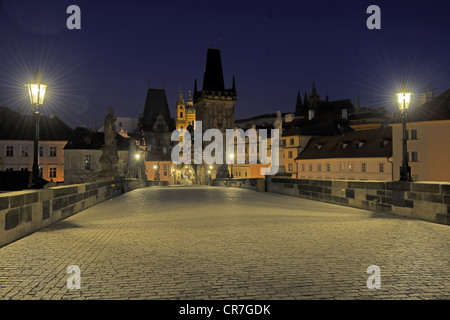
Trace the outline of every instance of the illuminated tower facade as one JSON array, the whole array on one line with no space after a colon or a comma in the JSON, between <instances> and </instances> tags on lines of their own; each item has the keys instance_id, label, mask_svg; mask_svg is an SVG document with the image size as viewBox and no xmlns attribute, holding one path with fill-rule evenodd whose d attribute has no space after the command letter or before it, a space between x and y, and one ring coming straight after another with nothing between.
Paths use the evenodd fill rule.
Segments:
<instances>
[{"instance_id":1,"label":"illuminated tower facade","mask_svg":"<svg viewBox=\"0 0 450 320\"><path fill-rule=\"evenodd\" d=\"M195 130L196 112L192 98L191 93L189 90L189 97L186 105L182 95L181 88L180 90L179 97L177 101L176 114L176 129L178 130L187 129L190 125Z\"/></svg>"}]
</instances>

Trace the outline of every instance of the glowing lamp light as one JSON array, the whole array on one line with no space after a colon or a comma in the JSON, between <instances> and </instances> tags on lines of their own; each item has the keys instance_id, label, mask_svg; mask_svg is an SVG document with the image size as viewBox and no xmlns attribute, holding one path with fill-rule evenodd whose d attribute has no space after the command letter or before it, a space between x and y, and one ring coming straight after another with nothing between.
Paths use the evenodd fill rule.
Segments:
<instances>
[{"instance_id":1,"label":"glowing lamp light","mask_svg":"<svg viewBox=\"0 0 450 320\"><path fill-rule=\"evenodd\" d=\"M141 154L136 154L135 157L138 161L139 160L141 156L139 155Z\"/></svg>"},{"instance_id":2,"label":"glowing lamp light","mask_svg":"<svg viewBox=\"0 0 450 320\"><path fill-rule=\"evenodd\" d=\"M412 93L408 90L407 91L406 85L404 82L401 90L397 93L398 103L400 110L408 110L408 109L410 105Z\"/></svg>"},{"instance_id":3,"label":"glowing lamp light","mask_svg":"<svg viewBox=\"0 0 450 320\"><path fill-rule=\"evenodd\" d=\"M35 76L33 80L25 86L29 87L28 88L29 95L31 104L34 105L43 105L47 87L47 83L43 82L40 75L39 70L35 71Z\"/></svg>"}]
</instances>

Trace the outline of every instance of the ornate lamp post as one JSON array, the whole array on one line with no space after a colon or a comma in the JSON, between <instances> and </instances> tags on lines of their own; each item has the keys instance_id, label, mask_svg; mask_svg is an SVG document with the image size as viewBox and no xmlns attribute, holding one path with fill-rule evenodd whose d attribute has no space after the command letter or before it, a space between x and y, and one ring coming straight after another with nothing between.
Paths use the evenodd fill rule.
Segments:
<instances>
[{"instance_id":1,"label":"ornate lamp post","mask_svg":"<svg viewBox=\"0 0 450 320\"><path fill-rule=\"evenodd\" d=\"M47 87L47 84L41 80L41 77L38 69L36 70L34 78L31 82L26 85L28 87L29 95L34 114L35 124L34 151L34 155L32 171L32 188L37 189L42 188L41 184L39 162L39 126L40 122L41 108L40 108L43 104L46 91Z\"/></svg>"},{"instance_id":2,"label":"ornate lamp post","mask_svg":"<svg viewBox=\"0 0 450 320\"><path fill-rule=\"evenodd\" d=\"M401 90L397 93L398 105L400 109L402 118L402 129L403 133L402 146L403 151L402 156L402 163L400 169L400 181L406 181L404 182L412 181L411 176L411 169L408 162L407 145L406 127L407 119L407 111L410 105L412 93L407 90L405 81L403 83Z\"/></svg>"}]
</instances>

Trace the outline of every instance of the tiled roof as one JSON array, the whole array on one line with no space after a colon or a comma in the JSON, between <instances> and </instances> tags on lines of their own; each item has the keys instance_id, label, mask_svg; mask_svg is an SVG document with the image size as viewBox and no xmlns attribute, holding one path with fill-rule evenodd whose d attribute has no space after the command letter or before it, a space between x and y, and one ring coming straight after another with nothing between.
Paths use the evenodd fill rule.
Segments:
<instances>
[{"instance_id":1,"label":"tiled roof","mask_svg":"<svg viewBox=\"0 0 450 320\"><path fill-rule=\"evenodd\" d=\"M166 94L164 89L148 89L144 111L143 116L143 130L149 132L153 131L153 126L159 114L161 114L168 125L170 126L172 122L168 105Z\"/></svg>"},{"instance_id":2,"label":"tiled roof","mask_svg":"<svg viewBox=\"0 0 450 320\"><path fill-rule=\"evenodd\" d=\"M104 143L104 132L99 132L93 131L86 128L79 127L74 130L74 135L68 142L65 147L65 149L72 150L76 149L89 150L99 150L103 147ZM118 150L126 151L129 150L129 143L130 139L125 139L121 134L116 133L116 141Z\"/></svg>"},{"instance_id":3,"label":"tiled roof","mask_svg":"<svg viewBox=\"0 0 450 320\"><path fill-rule=\"evenodd\" d=\"M319 159L342 158L369 158L392 157L392 127L383 127L378 129L355 131L349 132L344 135L316 137L311 139L305 149L301 152L297 158L298 160L307 159Z\"/></svg>"},{"instance_id":4,"label":"tiled roof","mask_svg":"<svg viewBox=\"0 0 450 320\"><path fill-rule=\"evenodd\" d=\"M344 130L345 131L352 130L347 127L345 121L340 120L340 117L332 114L324 114L318 116L311 120L307 118L303 118L295 119L293 122L285 124L284 129L283 136L292 136L296 135L313 136L329 136L339 134Z\"/></svg>"},{"instance_id":5,"label":"tiled roof","mask_svg":"<svg viewBox=\"0 0 450 320\"><path fill-rule=\"evenodd\" d=\"M34 140L35 134L34 126L35 120L33 115L24 115L12 110L7 107L0 107L0 140L26 140L24 141ZM41 115L40 120L40 134L39 141L67 141L73 135L74 131L60 119L55 115L49 116Z\"/></svg>"}]
</instances>

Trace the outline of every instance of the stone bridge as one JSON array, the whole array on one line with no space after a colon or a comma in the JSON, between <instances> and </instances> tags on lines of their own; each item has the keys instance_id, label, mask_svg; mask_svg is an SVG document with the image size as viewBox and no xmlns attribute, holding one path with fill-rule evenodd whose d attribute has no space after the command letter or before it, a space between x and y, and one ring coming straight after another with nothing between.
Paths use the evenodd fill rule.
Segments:
<instances>
[{"instance_id":1,"label":"stone bridge","mask_svg":"<svg viewBox=\"0 0 450 320\"><path fill-rule=\"evenodd\" d=\"M98 185L82 192L83 196L60 191L61 203L49 201L48 219L61 214L63 202L67 201L77 208L66 210L63 220L57 220L35 232L0 248L0 299L109 299L149 299L153 300L186 299L256 299L450 299L450 275L449 226L378 212L285 195L240 188L203 186L179 187L156 186L121 192L115 187ZM41 207L17 211L15 218L9 217L8 227L24 228L43 212ZM95 190L109 187L110 197L103 198L101 203L94 205ZM8 206L22 204L17 208L25 208L27 202L37 201L33 195L22 199L9 200ZM367 273L369 266L379 266L379 273ZM0 228L5 228L5 212L12 211L4 209ZM373 276L379 281L379 288L374 287ZM76 266L73 273L67 273L70 266Z\"/></svg>"}]
</instances>

